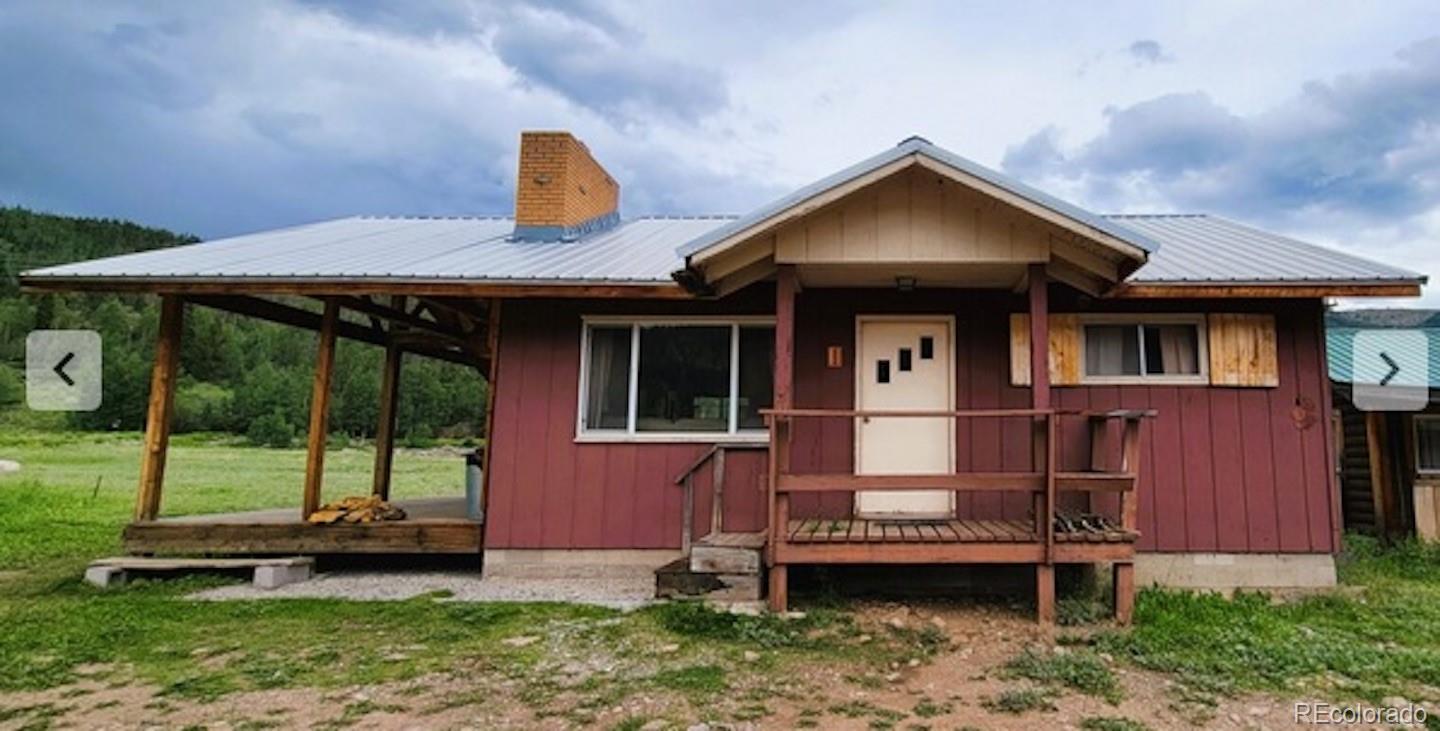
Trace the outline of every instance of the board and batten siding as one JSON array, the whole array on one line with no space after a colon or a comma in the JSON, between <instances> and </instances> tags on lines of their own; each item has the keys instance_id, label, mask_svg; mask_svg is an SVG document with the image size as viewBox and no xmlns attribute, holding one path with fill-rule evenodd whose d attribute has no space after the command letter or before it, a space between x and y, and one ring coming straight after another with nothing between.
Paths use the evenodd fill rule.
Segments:
<instances>
[{"instance_id":1,"label":"board and batten siding","mask_svg":"<svg viewBox=\"0 0 1440 731\"><path fill-rule=\"evenodd\" d=\"M502 317L485 540L487 548L632 549L680 547L682 490L672 482L709 445L690 443L576 443L582 315L651 315L764 314L773 306L773 291L762 287L766 297L730 298L724 308L708 303L514 300L505 303ZM764 450L735 452L727 457L724 503L727 530L750 531L763 527ZM694 528L696 537L709 531L711 472L708 466L697 473Z\"/></svg>"},{"instance_id":2,"label":"board and batten siding","mask_svg":"<svg viewBox=\"0 0 1440 731\"><path fill-rule=\"evenodd\" d=\"M1049 257L1048 227L1032 217L968 187L952 182L929 170L914 167L884 179L779 230L775 238L775 259L777 263L946 262L1021 262L1044 261Z\"/></svg>"},{"instance_id":3,"label":"board and batten siding","mask_svg":"<svg viewBox=\"0 0 1440 731\"><path fill-rule=\"evenodd\" d=\"M1325 374L1320 301L1101 303L1106 311L1201 313L1212 311L1273 315L1278 385L1271 387L1224 387L1200 385L1092 385L1056 387L1053 398L1058 407L1076 409L1146 408L1160 412L1144 426L1139 518L1142 550L1185 552L1332 552L1337 546L1330 436L1330 398ZM575 443L581 314L762 313L773 307L773 289L754 286L758 294L711 303L650 303L550 301L507 303L502 330L486 541L490 548L679 548L681 492L671 481L705 447L695 444ZM1024 310L1023 299L1004 292L928 290L913 291L812 289L798 295L796 318L795 403L797 407L849 409L854 403L855 315L913 313L956 315L956 408L1029 408L1029 388L1011 384L1009 314ZM1023 417L957 423L956 462L960 470L1024 470L1030 468L1029 424ZM795 428L791 461L796 471L850 472L854 463L854 427L847 419L803 420ZM764 453L734 453L727 467L725 512L729 530L754 530L763 524ZM962 517L1022 519L1028 515L1027 496L961 492L957 506ZM791 515L848 516L852 507L849 494L795 495ZM1060 460L1065 469L1083 469L1090 453L1083 425L1076 419L1061 429ZM697 484L696 536L708 525L709 473L703 470ZM840 367L827 367L826 348L842 347Z\"/></svg>"}]
</instances>

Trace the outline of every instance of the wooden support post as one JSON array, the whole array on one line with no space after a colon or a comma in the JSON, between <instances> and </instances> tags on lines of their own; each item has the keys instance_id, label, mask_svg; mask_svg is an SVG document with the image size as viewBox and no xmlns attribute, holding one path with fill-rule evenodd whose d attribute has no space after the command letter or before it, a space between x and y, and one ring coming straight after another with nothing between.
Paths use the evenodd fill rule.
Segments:
<instances>
[{"instance_id":1,"label":"wooden support post","mask_svg":"<svg viewBox=\"0 0 1440 731\"><path fill-rule=\"evenodd\" d=\"M783 612L788 609L788 565L780 563L776 563L770 567L769 581L769 606L772 611ZM788 528L790 509L790 494L781 492L777 497L776 511L776 521L781 528L777 531L772 531L772 537L778 534L783 541Z\"/></svg>"},{"instance_id":2,"label":"wooden support post","mask_svg":"<svg viewBox=\"0 0 1440 731\"><path fill-rule=\"evenodd\" d=\"M328 413L336 343L336 326L339 319L339 304L333 300L326 300L319 335L310 409L307 446L307 456L301 517L303 521L318 509L321 503L321 490L323 479L323 465L328 434Z\"/></svg>"},{"instance_id":3,"label":"wooden support post","mask_svg":"<svg viewBox=\"0 0 1440 731\"><path fill-rule=\"evenodd\" d=\"M1038 410L1051 408L1049 368L1048 277L1045 263L1031 263L1027 275L1027 287L1029 318L1030 360L1032 408ZM1032 457L1033 469L1046 475L1045 490L1032 496L1032 512L1037 533L1046 539L1045 559L1047 563L1051 560L1053 531L1054 495L1054 426L1052 417L1037 417L1032 420Z\"/></svg>"},{"instance_id":4,"label":"wooden support post","mask_svg":"<svg viewBox=\"0 0 1440 731\"><path fill-rule=\"evenodd\" d=\"M1037 620L1043 625L1052 625L1056 621L1054 568L1053 564L1041 563L1035 565L1036 588Z\"/></svg>"},{"instance_id":5,"label":"wooden support post","mask_svg":"<svg viewBox=\"0 0 1440 731\"><path fill-rule=\"evenodd\" d=\"M1120 515L1122 528L1128 531L1135 531L1138 526L1138 506L1139 482L1141 471L1141 461L1140 440L1142 424L1142 416L1128 416L1124 419L1122 441L1122 457L1121 472L1135 475L1135 484L1132 489L1120 492Z\"/></svg>"},{"instance_id":6,"label":"wooden support post","mask_svg":"<svg viewBox=\"0 0 1440 731\"><path fill-rule=\"evenodd\" d=\"M769 606L774 611L785 611L788 605L788 567L775 561L777 544L785 540L789 519L789 494L776 492L776 482L781 474L789 473L789 444L791 437L791 423L787 417L772 417L770 433L770 518L768 550L767 556L770 564L769 583ZM779 265L776 276L776 314L773 380L774 408L780 410L793 409L794 325L798 280L794 265Z\"/></svg>"},{"instance_id":7,"label":"wooden support post","mask_svg":"<svg viewBox=\"0 0 1440 731\"><path fill-rule=\"evenodd\" d=\"M1387 436L1387 426L1384 412L1369 411L1365 413L1366 438L1370 472L1370 479L1374 509L1376 532L1382 539L1388 537L1392 529L1391 500L1390 454Z\"/></svg>"},{"instance_id":8,"label":"wooden support post","mask_svg":"<svg viewBox=\"0 0 1440 731\"><path fill-rule=\"evenodd\" d=\"M178 296L169 295L162 297L155 355L148 404L139 483L134 517L136 521L150 521L157 517L160 506L173 407L174 393L178 375L184 304Z\"/></svg>"},{"instance_id":9,"label":"wooden support post","mask_svg":"<svg viewBox=\"0 0 1440 731\"><path fill-rule=\"evenodd\" d=\"M486 378L486 392L487 402L485 407L484 444L482 449L481 504L488 511L490 503L489 487L491 483L491 459L494 434L495 411L500 360L499 355L501 328L502 300L494 298L488 301L487 308L486 344L488 360L488 370Z\"/></svg>"},{"instance_id":10,"label":"wooden support post","mask_svg":"<svg viewBox=\"0 0 1440 731\"><path fill-rule=\"evenodd\" d=\"M683 484L682 504L681 546L683 555L687 558L691 557L693 540L694 502L694 476L693 471L685 476Z\"/></svg>"},{"instance_id":11,"label":"wooden support post","mask_svg":"<svg viewBox=\"0 0 1440 731\"><path fill-rule=\"evenodd\" d=\"M384 500L389 501L394 450L401 368L403 353L394 343L386 346L382 375L378 421L375 440L375 454L372 493Z\"/></svg>"},{"instance_id":12,"label":"wooden support post","mask_svg":"<svg viewBox=\"0 0 1440 731\"><path fill-rule=\"evenodd\" d=\"M1112 580L1115 617L1116 622L1124 627L1132 622L1135 596L1134 575L1134 564L1127 562L1113 564L1113 575Z\"/></svg>"},{"instance_id":13,"label":"wooden support post","mask_svg":"<svg viewBox=\"0 0 1440 731\"><path fill-rule=\"evenodd\" d=\"M726 477L726 448L722 445L715 453L712 468L712 505L710 533L717 535L723 532L724 484Z\"/></svg>"}]
</instances>

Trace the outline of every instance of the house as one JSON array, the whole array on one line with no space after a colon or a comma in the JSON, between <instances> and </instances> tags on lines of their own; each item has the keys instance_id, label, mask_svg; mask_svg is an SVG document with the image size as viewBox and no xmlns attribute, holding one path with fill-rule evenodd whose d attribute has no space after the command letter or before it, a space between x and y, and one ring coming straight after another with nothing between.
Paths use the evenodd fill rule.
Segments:
<instances>
[{"instance_id":1,"label":"house","mask_svg":"<svg viewBox=\"0 0 1440 731\"><path fill-rule=\"evenodd\" d=\"M1378 310L1333 311L1327 318L1329 373L1335 396L1343 522L1346 529L1387 537L1413 534L1423 540L1440 541L1440 312L1429 310ZM1385 374L1356 364L1357 338L1372 340L1374 349L1392 356L1398 362L1424 363L1425 371L1416 375L1423 381L1423 392L1411 411L1393 407L1381 410L1367 409L1363 399L1355 398L1356 387L1377 386Z\"/></svg>"},{"instance_id":2,"label":"house","mask_svg":"<svg viewBox=\"0 0 1440 731\"><path fill-rule=\"evenodd\" d=\"M1069 204L916 137L739 217L619 216L619 186L583 144L565 132L522 134L514 218L351 218L28 272L21 279L28 289L150 292L163 298L136 514L124 541L135 552L482 552L485 573L653 569L689 553L693 571L728 548L763 552L771 606L786 607L789 566L816 564L1006 564L1033 566L1039 616L1053 616L1055 564L1112 564L1118 615L1125 620L1136 581L1200 587L1331 584L1342 522L1334 483L1330 388L1325 375L1324 298L1417 295L1425 277L1206 215L1102 216ZM290 518L272 513L174 518L159 515L181 318L188 306L215 307L319 332L303 505ZM403 352L473 364L491 376L483 522L468 518L459 503L411 503L404 521L326 526L304 524L320 502L330 373L337 337L355 338L387 349L374 492L387 497L397 375ZM743 552L710 571L746 572Z\"/></svg>"}]
</instances>

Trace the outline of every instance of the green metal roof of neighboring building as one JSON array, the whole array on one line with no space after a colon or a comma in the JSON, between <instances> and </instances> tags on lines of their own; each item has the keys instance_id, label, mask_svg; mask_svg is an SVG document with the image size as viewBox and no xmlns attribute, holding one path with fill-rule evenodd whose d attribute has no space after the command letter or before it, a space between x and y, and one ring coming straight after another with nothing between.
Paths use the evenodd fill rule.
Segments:
<instances>
[{"instance_id":1,"label":"green metal roof of neighboring building","mask_svg":"<svg viewBox=\"0 0 1440 731\"><path fill-rule=\"evenodd\" d=\"M1377 320L1369 317L1354 318L1351 313L1334 313L1327 317L1326 332L1329 376L1333 382L1349 384L1377 384L1384 374L1381 367L1362 366L1357 369L1354 359L1354 340L1359 333L1367 333L1369 338L1378 338L1384 348L1402 361L1423 359L1428 365L1428 384L1431 389L1440 389L1440 326L1405 327L1389 326L1356 326L1357 318L1360 322ZM1424 323L1435 322L1437 318L1410 317L1398 316L1393 318L1379 317L1379 321L1410 321ZM1416 332L1423 334L1423 340L1410 334Z\"/></svg>"}]
</instances>

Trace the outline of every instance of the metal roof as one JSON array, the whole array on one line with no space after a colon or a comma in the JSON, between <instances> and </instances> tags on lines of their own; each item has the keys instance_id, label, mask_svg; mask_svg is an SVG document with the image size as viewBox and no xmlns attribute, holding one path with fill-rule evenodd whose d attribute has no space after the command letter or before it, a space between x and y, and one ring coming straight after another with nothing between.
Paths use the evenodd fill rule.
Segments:
<instances>
[{"instance_id":1,"label":"metal roof","mask_svg":"<svg viewBox=\"0 0 1440 731\"><path fill-rule=\"evenodd\" d=\"M1428 386L1432 389L1440 389L1440 329L1432 328L1415 329L1331 327L1326 330L1328 370L1331 380L1340 383L1377 385L1386 374L1386 370L1379 361L1360 365L1358 372L1354 361L1353 344L1356 335L1363 332L1370 338L1376 338L1375 342L1404 362L1422 361L1428 364ZM1424 340L1413 337L1415 331L1424 334ZM1421 342L1425 343L1424 352L1418 352Z\"/></svg>"},{"instance_id":2,"label":"metal roof","mask_svg":"<svg viewBox=\"0 0 1440 731\"><path fill-rule=\"evenodd\" d=\"M1202 214L1175 214L1171 215L1109 215L1108 220L1140 232L1162 243L1162 249L1126 281L1137 283L1194 283L1411 282L1424 282L1424 275L1264 231L1221 218Z\"/></svg>"},{"instance_id":3,"label":"metal roof","mask_svg":"<svg viewBox=\"0 0 1440 731\"><path fill-rule=\"evenodd\" d=\"M1049 195L1001 173L937 146L923 138L914 135L892 148L819 180L744 215L679 247L678 253L683 257L688 257L736 233L749 228L819 195L911 155L923 155L1024 198L1034 203L1151 253L1160 248L1160 244L1140 231L1114 224L1111 220Z\"/></svg>"},{"instance_id":4,"label":"metal roof","mask_svg":"<svg viewBox=\"0 0 1440 731\"><path fill-rule=\"evenodd\" d=\"M296 279L301 280L448 280L470 282L547 282L671 283L671 274L680 264L674 248L726 222L723 217L646 217L625 221L610 229L573 242L511 242L513 222L511 218L399 218L353 217L25 272L26 280L140 279L168 280Z\"/></svg>"}]
</instances>

